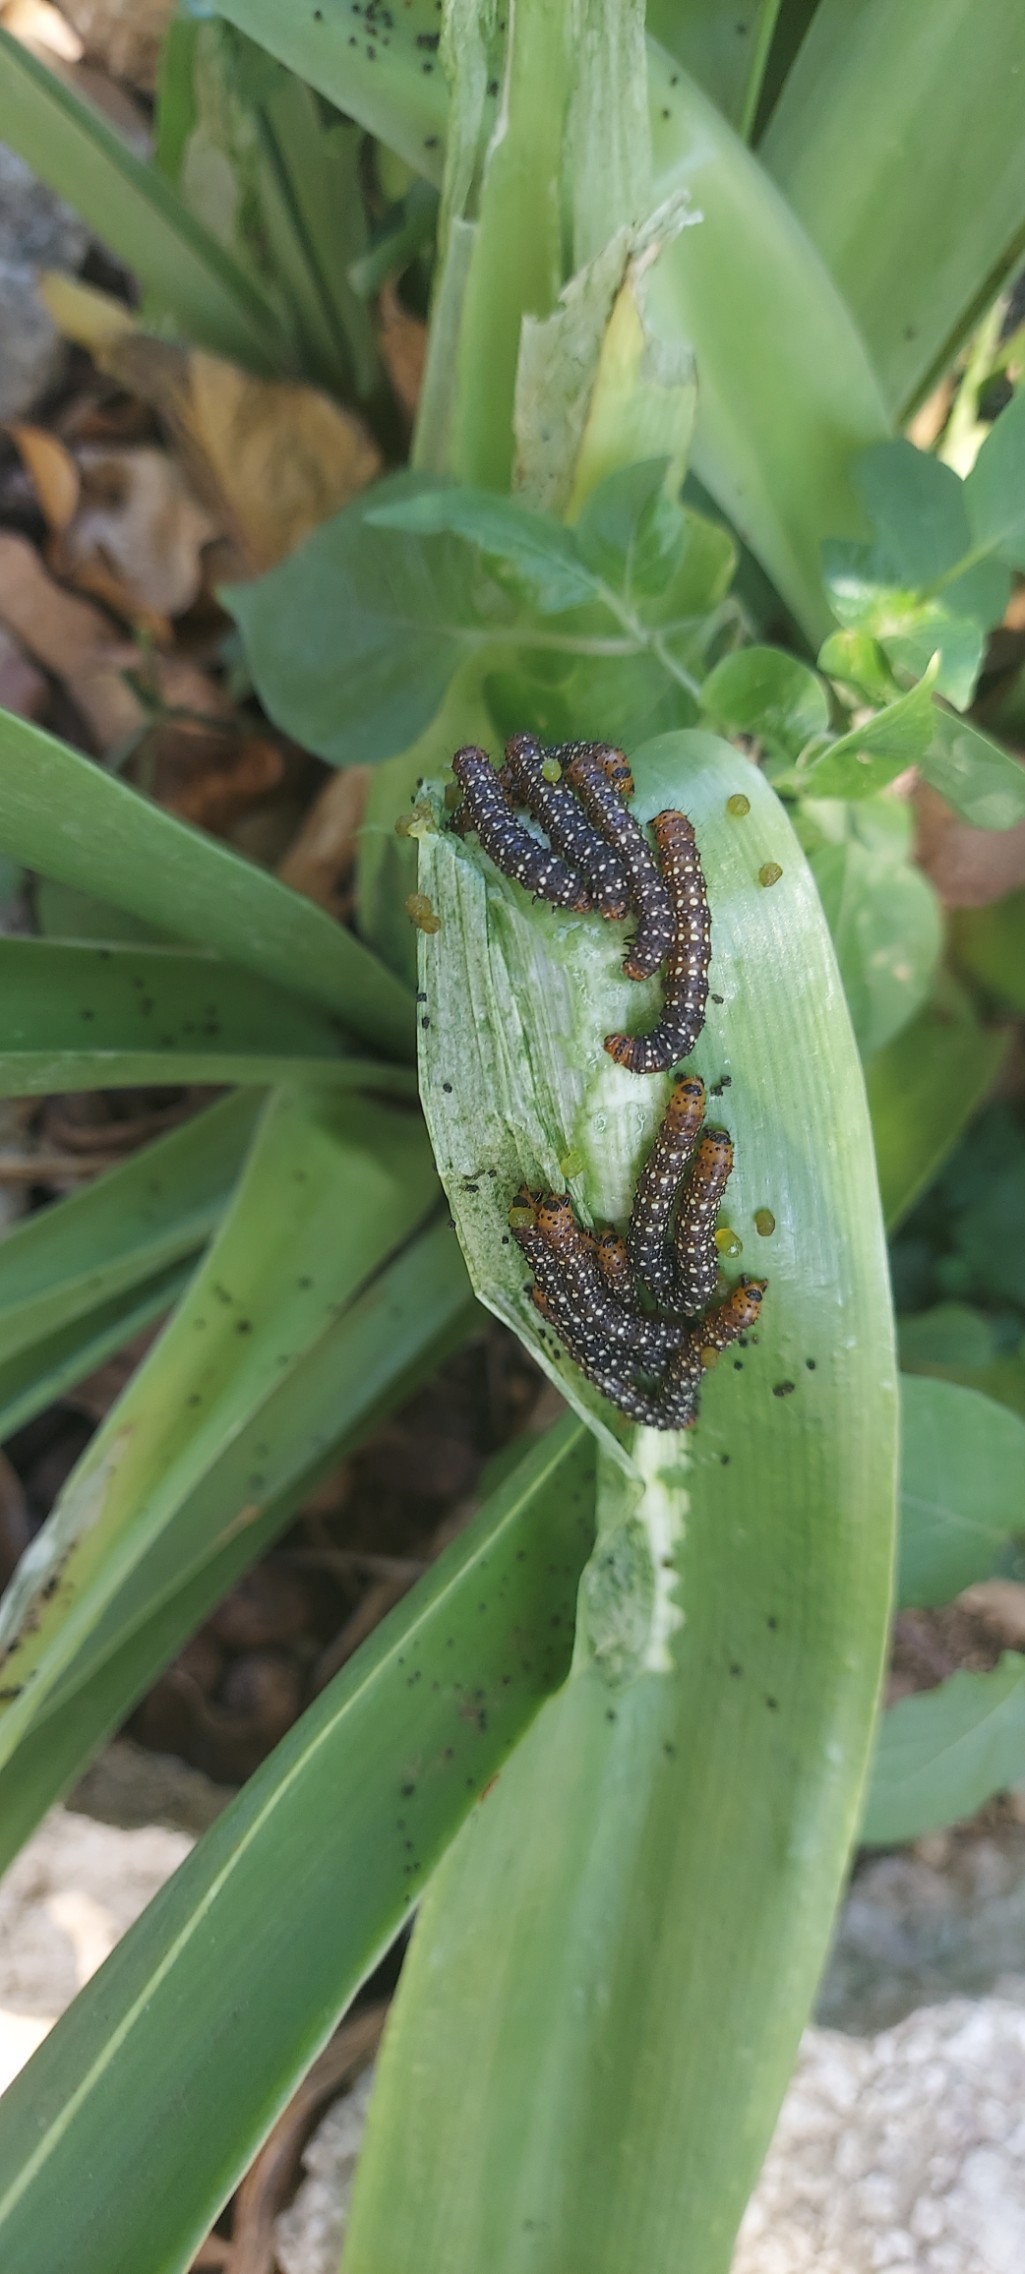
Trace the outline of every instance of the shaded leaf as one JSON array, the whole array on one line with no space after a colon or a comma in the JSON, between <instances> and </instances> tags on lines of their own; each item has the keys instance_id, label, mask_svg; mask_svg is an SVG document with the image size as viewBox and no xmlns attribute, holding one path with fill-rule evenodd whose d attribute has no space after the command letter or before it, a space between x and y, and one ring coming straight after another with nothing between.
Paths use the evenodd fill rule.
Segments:
<instances>
[{"instance_id":1,"label":"shaded leaf","mask_svg":"<svg viewBox=\"0 0 1025 2274\"><path fill-rule=\"evenodd\" d=\"M796 760L808 742L828 732L830 714L828 695L820 677L801 661L783 650L755 645L722 658L702 684L700 705L710 720L723 731L755 737L772 754Z\"/></svg>"},{"instance_id":2,"label":"shaded leaf","mask_svg":"<svg viewBox=\"0 0 1025 2274\"><path fill-rule=\"evenodd\" d=\"M475 1310L454 1235L438 1222L410 1243L303 1355L265 1405L228 1441L197 1488L194 1509L198 1550L186 1568L143 1571L129 1601L122 1603L109 1650L93 1647L88 1668L73 1662L43 1714L0 1775L0 1870L10 1860L41 1815L151 1685L156 1672L186 1642L240 1575L264 1553L323 1474L426 1378L472 1328ZM256 1503L250 1481L258 1461L264 1480ZM225 1524L231 1514L245 1514L245 1522ZM7 1374L0 1366L0 1395Z\"/></svg>"},{"instance_id":3,"label":"shaded leaf","mask_svg":"<svg viewBox=\"0 0 1025 2274\"><path fill-rule=\"evenodd\" d=\"M984 907L957 911L953 920L953 935L959 962L1002 1001L1025 1013L1025 889Z\"/></svg>"},{"instance_id":4,"label":"shaded leaf","mask_svg":"<svg viewBox=\"0 0 1025 2274\"><path fill-rule=\"evenodd\" d=\"M993 1085L1009 1046L1006 1032L987 1030L978 1023L968 997L948 985L887 1043L875 1052L865 1072L885 1221L892 1231L938 1172Z\"/></svg>"},{"instance_id":5,"label":"shaded leaf","mask_svg":"<svg viewBox=\"0 0 1025 2274\"><path fill-rule=\"evenodd\" d=\"M764 161L829 268L864 338L894 411L905 410L939 371L1019 253L1025 210L1025 152L1020 131L1019 55L1021 22L1018 0L995 0L982 12L972 0L938 0L930 9L892 7L882 0L852 8L847 0L820 0L760 147Z\"/></svg>"},{"instance_id":6,"label":"shaded leaf","mask_svg":"<svg viewBox=\"0 0 1025 2274\"><path fill-rule=\"evenodd\" d=\"M883 1718L860 1838L866 1845L892 1845L969 1816L995 1793L1025 1781L1025 1658L1009 1651L991 1673L960 1672L933 1690L900 1701Z\"/></svg>"},{"instance_id":7,"label":"shaded leaf","mask_svg":"<svg viewBox=\"0 0 1025 2274\"><path fill-rule=\"evenodd\" d=\"M208 1238L229 1198L257 1119L259 1100L239 1094L209 1108L78 1192L32 1214L7 1233L3 1242L0 1281L0 1362L25 1352L28 1346L197 1250Z\"/></svg>"},{"instance_id":8,"label":"shaded leaf","mask_svg":"<svg viewBox=\"0 0 1025 2274\"><path fill-rule=\"evenodd\" d=\"M129 270L141 277L160 304L192 339L264 371L287 370L293 358L279 317L255 280L194 217L157 171L141 162L97 111L0 28L0 135L84 216L95 233Z\"/></svg>"},{"instance_id":9,"label":"shaded leaf","mask_svg":"<svg viewBox=\"0 0 1025 2274\"><path fill-rule=\"evenodd\" d=\"M340 1013L349 1029L383 1051L408 1052L414 1015L407 993L348 931L336 925L320 910L232 852L176 820L47 734L0 712L0 848L29 867L136 914L179 937L190 940Z\"/></svg>"},{"instance_id":10,"label":"shaded leaf","mask_svg":"<svg viewBox=\"0 0 1025 2274\"><path fill-rule=\"evenodd\" d=\"M838 739L801 770L801 783L813 797L859 798L872 796L912 765L922 761L934 731L936 713L932 695L938 671L934 660L917 685Z\"/></svg>"},{"instance_id":11,"label":"shaded leaf","mask_svg":"<svg viewBox=\"0 0 1025 2274\"><path fill-rule=\"evenodd\" d=\"M69 1324L57 1324L36 1338L19 1345L0 1364L0 1438L6 1439L61 1398L66 1391L127 1344L140 1331L173 1307L189 1280L192 1259L164 1266L149 1278L136 1280L122 1291L74 1314Z\"/></svg>"},{"instance_id":12,"label":"shaded leaf","mask_svg":"<svg viewBox=\"0 0 1025 2274\"><path fill-rule=\"evenodd\" d=\"M661 595L669 578L677 571L684 545L687 516L669 487L670 459L665 457L628 464L606 476L588 495L575 528L579 552L594 574L617 590L633 605Z\"/></svg>"},{"instance_id":13,"label":"shaded leaf","mask_svg":"<svg viewBox=\"0 0 1025 2274\"><path fill-rule=\"evenodd\" d=\"M458 666L487 644L509 642L516 619L510 603L477 565L472 549L457 536L397 533L370 524L362 501L323 525L282 565L252 584L231 586L224 596L243 634L249 665L263 703L277 724L332 763L374 762L402 750L428 727ZM383 485L372 493L376 512L386 503Z\"/></svg>"},{"instance_id":14,"label":"shaded leaf","mask_svg":"<svg viewBox=\"0 0 1025 2274\"><path fill-rule=\"evenodd\" d=\"M850 481L856 453L888 433L888 416L873 367L846 303L833 285L792 207L708 99L653 46L648 49L656 199L684 195L701 224L683 228L653 267L648 295L652 333L691 349L701 378L693 453L693 468L796 616L808 641L819 643L832 627L821 580L820 547L826 537L860 536L864 517Z\"/></svg>"},{"instance_id":15,"label":"shaded leaf","mask_svg":"<svg viewBox=\"0 0 1025 2274\"><path fill-rule=\"evenodd\" d=\"M1005 1407L955 1383L906 1374L902 1379L902 1460L899 1535L898 1601L901 1605L930 1606L947 1603L975 1581L988 1577L1009 1534L1025 1530L1025 1421Z\"/></svg>"},{"instance_id":16,"label":"shaded leaf","mask_svg":"<svg viewBox=\"0 0 1025 2274\"><path fill-rule=\"evenodd\" d=\"M601 598L600 580L582 558L573 533L557 521L532 511L518 500L454 485L417 491L414 495L365 507L364 525L407 531L417 535L448 534L463 538L487 559L512 571L518 584L542 614L558 613Z\"/></svg>"},{"instance_id":17,"label":"shaded leaf","mask_svg":"<svg viewBox=\"0 0 1025 2274\"><path fill-rule=\"evenodd\" d=\"M345 1053L343 1021L320 1007L213 957L164 949L7 938L0 941L0 1096L134 1085L243 1082L263 1086L291 1079L349 1086L368 1081L382 1089L409 1089L408 1070Z\"/></svg>"},{"instance_id":18,"label":"shaded leaf","mask_svg":"<svg viewBox=\"0 0 1025 2274\"><path fill-rule=\"evenodd\" d=\"M1025 819L1025 765L969 721L936 704L931 738L919 761L922 774L959 814L978 828L1005 830Z\"/></svg>"},{"instance_id":19,"label":"shaded leaf","mask_svg":"<svg viewBox=\"0 0 1025 2274\"><path fill-rule=\"evenodd\" d=\"M817 823L818 842L810 842L809 859L833 938L851 1016L863 1055L868 1058L898 1034L929 995L942 946L942 924L937 898L924 877L910 863L910 818L905 807L878 798L843 806L808 799L804 812Z\"/></svg>"},{"instance_id":20,"label":"shaded leaf","mask_svg":"<svg viewBox=\"0 0 1025 2274\"><path fill-rule=\"evenodd\" d=\"M935 1368L950 1367L981 1368L994 1356L996 1348L993 1325L989 1318L965 1304L950 1302L938 1304L924 1312L898 1320L899 1355L902 1368L926 1373Z\"/></svg>"},{"instance_id":21,"label":"shaded leaf","mask_svg":"<svg viewBox=\"0 0 1025 2274\"><path fill-rule=\"evenodd\" d=\"M210 1512L196 1508L197 1490L225 1447L258 1412L357 1290L431 1206L437 1188L420 1123L380 1105L298 1091L270 1101L232 1205L174 1318L88 1447L5 1595L0 1615L6 1682L17 1690L0 1719L0 1749L6 1759L57 1683L120 1637L133 1587L147 1606L170 1575L178 1584L192 1557L211 1548ZM251 1497L262 1488L257 1466L248 1478ZM218 1533L238 1518L222 1508Z\"/></svg>"},{"instance_id":22,"label":"shaded leaf","mask_svg":"<svg viewBox=\"0 0 1025 2274\"><path fill-rule=\"evenodd\" d=\"M976 547L991 549L1008 567L1021 570L1025 565L1025 390L1020 389L998 416L980 450L964 486L964 495Z\"/></svg>"},{"instance_id":23,"label":"shaded leaf","mask_svg":"<svg viewBox=\"0 0 1025 2274\"><path fill-rule=\"evenodd\" d=\"M0 2111L0 2256L12 2267L29 2254L35 2274L65 2274L71 2247L78 2274L109 2274L110 2266L186 2264L267 2130L359 1985L389 1946L460 1822L569 1664L577 1581L593 1535L593 1447L578 1425L565 1421L535 1448L258 1771L86 1987L5 2096ZM188 2053L190 2144L187 2175L181 2159L180 2062Z\"/></svg>"},{"instance_id":24,"label":"shaded leaf","mask_svg":"<svg viewBox=\"0 0 1025 2274\"><path fill-rule=\"evenodd\" d=\"M425 74L423 38L433 40L439 29L435 0L412 0L394 13L385 50L377 23L366 26L364 37L353 40L350 16L342 9L302 10L281 4L283 0L218 0L217 12L255 40L415 169L430 180L440 179L447 119L447 87L440 69Z\"/></svg>"}]
</instances>

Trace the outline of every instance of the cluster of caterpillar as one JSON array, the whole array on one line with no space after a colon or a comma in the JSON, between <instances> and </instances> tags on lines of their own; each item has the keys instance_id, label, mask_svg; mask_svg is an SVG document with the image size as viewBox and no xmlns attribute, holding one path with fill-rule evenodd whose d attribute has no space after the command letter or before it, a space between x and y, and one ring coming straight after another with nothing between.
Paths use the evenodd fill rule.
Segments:
<instances>
[{"instance_id":1,"label":"cluster of caterpillar","mask_svg":"<svg viewBox=\"0 0 1025 2274\"><path fill-rule=\"evenodd\" d=\"M667 808L651 822L655 850L627 804L635 785L625 753L611 745L587 742L546 746L525 732L509 739L500 772L482 748L466 745L452 758L453 771L462 793L451 825L462 833L473 831L499 870L534 895L556 906L618 919L634 913L637 927L622 964L626 975L639 981L663 970L662 1016L648 1033L607 1035L604 1046L617 1063L640 1075L666 1071L690 1054L702 1029L707 1004L710 926L707 897L692 824L684 813ZM548 834L546 845L517 817L524 810Z\"/></svg>"},{"instance_id":2,"label":"cluster of caterpillar","mask_svg":"<svg viewBox=\"0 0 1025 2274\"><path fill-rule=\"evenodd\" d=\"M719 1268L715 1222L734 1160L728 1132L704 1126L706 1095L701 1079L685 1075L677 1083L638 1182L625 1239L610 1228L595 1235L577 1221L569 1195L519 1189L509 1212L509 1226L532 1271L531 1299L583 1373L628 1419L661 1429L687 1429L696 1422L702 1375L758 1317L767 1282L744 1276L716 1302ZM482 748L466 745L451 762L462 794L451 824L463 833L473 832L502 873L553 905L614 919L637 918L622 968L635 981L663 971L662 1016L648 1033L607 1035L604 1047L618 1064L639 1075L668 1071L691 1053L705 1023L711 918L692 822L681 810L665 809L651 821L654 850L627 803L635 787L626 754L611 745L589 742L546 746L526 732L509 739L500 771ZM545 844L518 817L523 810L546 833Z\"/></svg>"},{"instance_id":3,"label":"cluster of caterpillar","mask_svg":"<svg viewBox=\"0 0 1025 2274\"><path fill-rule=\"evenodd\" d=\"M653 1146L639 1178L625 1240L611 1228L595 1234L578 1224L569 1195L518 1190L509 1212L510 1228L532 1271L531 1299L583 1373L628 1419L661 1429L687 1429L697 1421L701 1379L726 1347L756 1323L767 1282L743 1276L722 1300L712 1301L718 1279L715 1217L732 1168L733 1148L726 1131L704 1128L705 1089L698 1077L685 1077L676 1084Z\"/></svg>"}]
</instances>

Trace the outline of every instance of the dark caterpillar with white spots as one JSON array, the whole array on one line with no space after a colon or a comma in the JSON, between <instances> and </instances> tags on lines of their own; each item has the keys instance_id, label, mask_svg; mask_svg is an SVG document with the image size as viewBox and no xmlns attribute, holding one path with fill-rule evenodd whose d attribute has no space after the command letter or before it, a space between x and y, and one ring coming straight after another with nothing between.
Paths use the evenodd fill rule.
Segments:
<instances>
[{"instance_id":1,"label":"dark caterpillar with white spots","mask_svg":"<svg viewBox=\"0 0 1025 2274\"><path fill-rule=\"evenodd\" d=\"M535 896L557 906L584 912L591 908L591 896L580 872L530 834L517 819L506 792L485 751L475 746L467 746L457 751L452 761L453 772L463 791L463 799L453 819L454 828L475 831L481 844L500 870Z\"/></svg>"},{"instance_id":2,"label":"dark caterpillar with white spots","mask_svg":"<svg viewBox=\"0 0 1025 2274\"><path fill-rule=\"evenodd\" d=\"M560 753L546 750L535 737L521 733L507 741L501 779L513 802L524 806L546 832L553 849L585 878L594 912L609 920L625 919L631 908L629 880L619 856L590 821L571 789L560 779Z\"/></svg>"},{"instance_id":3,"label":"dark caterpillar with white spots","mask_svg":"<svg viewBox=\"0 0 1025 2274\"><path fill-rule=\"evenodd\" d=\"M618 1064L639 1075L666 1071L690 1055L702 1030L707 1002L711 933L707 895L693 828L686 814L668 808L655 817L651 826L658 850L661 876L671 902L671 922L664 952L663 1011L654 1029L635 1036L615 1032L605 1038L605 1048Z\"/></svg>"}]
</instances>

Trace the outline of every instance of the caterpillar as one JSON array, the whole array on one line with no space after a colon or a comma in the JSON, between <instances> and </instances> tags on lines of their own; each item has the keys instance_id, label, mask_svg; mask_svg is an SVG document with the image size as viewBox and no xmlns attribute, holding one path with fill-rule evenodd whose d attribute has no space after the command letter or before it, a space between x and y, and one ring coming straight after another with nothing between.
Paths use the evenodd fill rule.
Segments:
<instances>
[{"instance_id":1,"label":"caterpillar","mask_svg":"<svg viewBox=\"0 0 1025 2274\"><path fill-rule=\"evenodd\" d=\"M525 733L514 736L506 743L504 769L499 777L511 794L514 802L522 804L547 833L552 847L585 877L594 911L610 921L628 916L631 907L629 881L621 860L588 818L570 789L559 780L549 781L544 768L557 753L545 751L537 738Z\"/></svg>"},{"instance_id":2,"label":"caterpillar","mask_svg":"<svg viewBox=\"0 0 1025 2274\"><path fill-rule=\"evenodd\" d=\"M670 1358L659 1389L657 1402L659 1417L656 1426L663 1429L687 1429L694 1426L698 1417L698 1407L702 1368L700 1354L689 1336Z\"/></svg>"},{"instance_id":3,"label":"caterpillar","mask_svg":"<svg viewBox=\"0 0 1025 2274\"><path fill-rule=\"evenodd\" d=\"M593 1338L596 1347L622 1352L636 1364L652 1369L664 1365L668 1353L683 1340L679 1324L638 1310L610 1290L600 1271L587 1235L577 1223L568 1194L546 1193L537 1202L535 1219L537 1230L552 1260L534 1272L545 1292L550 1295L553 1283L570 1297L579 1338Z\"/></svg>"},{"instance_id":4,"label":"caterpillar","mask_svg":"<svg viewBox=\"0 0 1025 2274\"><path fill-rule=\"evenodd\" d=\"M725 1299L706 1312L692 1331L690 1340L703 1368L712 1365L724 1349L753 1326L758 1319L768 1282L746 1275L741 1277Z\"/></svg>"},{"instance_id":5,"label":"caterpillar","mask_svg":"<svg viewBox=\"0 0 1025 2274\"><path fill-rule=\"evenodd\" d=\"M686 1185L682 1194L673 1239L675 1268L674 1307L693 1317L712 1298L718 1274L718 1253L715 1243L715 1218L733 1166L733 1144L726 1131L715 1129L704 1131L692 1159Z\"/></svg>"},{"instance_id":6,"label":"caterpillar","mask_svg":"<svg viewBox=\"0 0 1025 2274\"><path fill-rule=\"evenodd\" d=\"M632 1312L613 1291L596 1297L595 1281L608 1268L613 1286L629 1283L630 1271L624 1242L610 1229L595 1237L577 1224L568 1195L534 1194L525 1186L518 1191L509 1210L510 1227L533 1272L530 1296L539 1314L557 1331L567 1352L594 1387L631 1421L662 1430L689 1429L697 1421L702 1377L724 1349L756 1321L768 1282L744 1276L724 1299L687 1330L665 1318Z\"/></svg>"},{"instance_id":7,"label":"caterpillar","mask_svg":"<svg viewBox=\"0 0 1025 2274\"><path fill-rule=\"evenodd\" d=\"M621 748L603 743L576 741L547 746L547 754L556 759L565 771L575 758L582 756L592 759L613 785L621 799L632 798L635 788L634 777L625 753Z\"/></svg>"},{"instance_id":8,"label":"caterpillar","mask_svg":"<svg viewBox=\"0 0 1025 2274\"><path fill-rule=\"evenodd\" d=\"M632 1036L618 1033L605 1037L605 1048L618 1064L639 1075L665 1071L687 1057L693 1049L703 1026L707 1001L710 948L710 919L705 884L692 824L685 814L668 808L653 818L652 829L658 851L663 889L668 890L672 911L670 933L666 942L662 1015L655 1027L646 1033Z\"/></svg>"},{"instance_id":9,"label":"caterpillar","mask_svg":"<svg viewBox=\"0 0 1025 2274\"><path fill-rule=\"evenodd\" d=\"M504 788L485 751L475 746L465 746L454 755L451 767L465 794L452 823L458 829L474 828L483 847L503 873L537 897L555 905L585 913L591 906L589 891L579 871L534 838L517 820Z\"/></svg>"},{"instance_id":10,"label":"caterpillar","mask_svg":"<svg viewBox=\"0 0 1025 2274\"><path fill-rule=\"evenodd\" d=\"M609 1226L593 1239L592 1250L600 1273L607 1287L626 1301L632 1301L634 1293L633 1280L626 1241Z\"/></svg>"},{"instance_id":11,"label":"caterpillar","mask_svg":"<svg viewBox=\"0 0 1025 2274\"><path fill-rule=\"evenodd\" d=\"M669 1242L670 1220L682 1178L698 1140L705 1111L706 1096L704 1083L694 1075L677 1081L653 1144L637 1180L626 1243L630 1266L658 1301L672 1308L676 1304L677 1267Z\"/></svg>"},{"instance_id":12,"label":"caterpillar","mask_svg":"<svg viewBox=\"0 0 1025 2274\"><path fill-rule=\"evenodd\" d=\"M570 760L565 777L578 797L590 821L616 851L628 876L632 902L638 912L637 932L623 960L624 973L638 981L655 973L671 948L674 927L673 904L640 824L625 806L614 774L610 771L603 752L586 745Z\"/></svg>"}]
</instances>

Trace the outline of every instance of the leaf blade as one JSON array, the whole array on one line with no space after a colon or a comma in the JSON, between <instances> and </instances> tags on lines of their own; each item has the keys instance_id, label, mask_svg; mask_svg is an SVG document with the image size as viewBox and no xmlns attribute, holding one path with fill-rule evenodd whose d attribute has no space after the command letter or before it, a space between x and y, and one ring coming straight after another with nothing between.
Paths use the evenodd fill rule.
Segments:
<instances>
[{"instance_id":1,"label":"leaf blade","mask_svg":"<svg viewBox=\"0 0 1025 2274\"><path fill-rule=\"evenodd\" d=\"M196 219L155 168L145 166L98 113L5 30L0 30L0 135L87 219L94 232L144 281L192 339L267 373L290 371L293 361L281 321L253 278Z\"/></svg>"},{"instance_id":2,"label":"leaf blade","mask_svg":"<svg viewBox=\"0 0 1025 2274\"><path fill-rule=\"evenodd\" d=\"M537 1448L300 1723L192 1854L69 2010L3 2101L0 2139L8 2182L0 2195L0 2243L13 2266L28 2238L35 2274L55 2274L67 2264L71 2199L77 2274L107 2274L113 2257L167 2274L186 2263L234 2181L354 1991L402 1922L438 1854L539 1703L567 1670L575 1582L592 1533L593 1455L575 1425L563 1422ZM206 2029L190 2060L190 2108L207 2116L196 2128L186 2189L172 2114L179 2099L173 2048L196 2011L223 2013L226 2025ZM423 1674L418 1742L410 1742L406 1665ZM395 1822L397 1807L416 1832L412 1863ZM483 1691L489 1711L467 1717L465 1697ZM310 1813L322 1818L324 1838L309 1848ZM259 2002L249 1996L255 1970L265 1989ZM538 1638L523 1668L522 1635ZM509 1665L508 1688L494 1673Z\"/></svg>"},{"instance_id":3,"label":"leaf blade","mask_svg":"<svg viewBox=\"0 0 1025 2274\"><path fill-rule=\"evenodd\" d=\"M408 1055L414 1014L407 993L350 934L307 901L221 845L154 806L49 735L6 713L0 713L0 845L27 866L140 916L175 936L206 947L341 1014L355 1035L397 1055Z\"/></svg>"}]
</instances>

